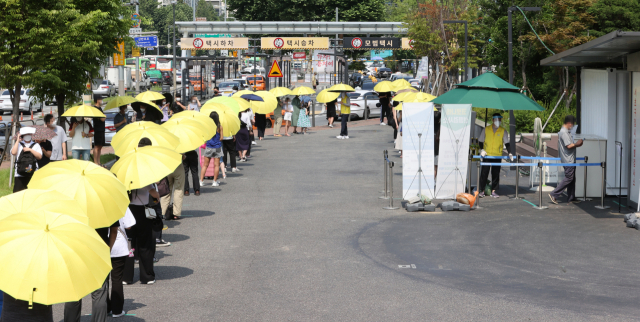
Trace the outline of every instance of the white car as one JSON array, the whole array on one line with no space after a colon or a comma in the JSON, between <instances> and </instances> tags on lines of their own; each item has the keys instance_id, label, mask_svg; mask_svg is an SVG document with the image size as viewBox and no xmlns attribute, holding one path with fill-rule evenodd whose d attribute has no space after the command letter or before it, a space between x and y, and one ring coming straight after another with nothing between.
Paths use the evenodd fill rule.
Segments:
<instances>
[{"instance_id":1,"label":"white car","mask_svg":"<svg viewBox=\"0 0 640 322\"><path fill-rule=\"evenodd\" d=\"M23 89L21 92L19 107L19 111L29 113L32 111L38 111L42 110L43 106L43 102L38 102L36 98L30 95L31 89ZM4 90L0 98L0 107L2 108L2 112L11 112L13 109L13 105L11 100L10 95L8 90Z\"/></svg>"},{"instance_id":2,"label":"white car","mask_svg":"<svg viewBox=\"0 0 640 322\"><path fill-rule=\"evenodd\" d=\"M374 115L379 116L381 112L381 108L376 106L377 103L379 103L379 99L378 95L375 91L371 90L358 90L348 94L350 98L351 106L351 114L356 116L361 119L365 118L365 113L370 117ZM366 99L366 106L365 103L365 97Z\"/></svg>"},{"instance_id":3,"label":"white car","mask_svg":"<svg viewBox=\"0 0 640 322\"><path fill-rule=\"evenodd\" d=\"M180 83L181 85L182 81L182 77L181 72L176 72L176 83Z\"/></svg>"},{"instance_id":4,"label":"white car","mask_svg":"<svg viewBox=\"0 0 640 322\"><path fill-rule=\"evenodd\" d=\"M112 83L108 80L103 80L97 87L97 88L93 90L93 94L98 94L106 96L112 96L116 94L116 85Z\"/></svg>"}]
</instances>

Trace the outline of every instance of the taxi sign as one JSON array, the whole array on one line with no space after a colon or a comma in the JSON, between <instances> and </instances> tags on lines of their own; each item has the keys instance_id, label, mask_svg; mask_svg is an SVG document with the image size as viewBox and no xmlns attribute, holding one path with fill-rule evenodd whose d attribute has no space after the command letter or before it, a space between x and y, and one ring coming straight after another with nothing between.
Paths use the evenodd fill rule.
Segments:
<instances>
[{"instance_id":1,"label":"taxi sign","mask_svg":"<svg viewBox=\"0 0 640 322\"><path fill-rule=\"evenodd\" d=\"M267 75L268 77L281 78L283 77L283 74L277 61L275 59L268 74Z\"/></svg>"}]
</instances>

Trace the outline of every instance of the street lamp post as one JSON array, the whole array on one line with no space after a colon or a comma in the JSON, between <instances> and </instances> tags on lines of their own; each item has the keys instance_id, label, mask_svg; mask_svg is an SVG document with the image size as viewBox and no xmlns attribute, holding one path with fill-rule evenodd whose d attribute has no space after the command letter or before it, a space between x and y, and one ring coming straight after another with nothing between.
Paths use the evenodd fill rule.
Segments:
<instances>
[{"instance_id":1,"label":"street lamp post","mask_svg":"<svg viewBox=\"0 0 640 322\"><path fill-rule=\"evenodd\" d=\"M172 42L173 52L173 69L172 67L173 75L173 94L174 100L175 102L177 88L176 77L176 67L177 69L176 60L176 48L175 27L175 8L177 1L173 0L175 1L172 1L173 13L173 38ZM183 99L182 97L183 101L184 103L184 97Z\"/></svg>"},{"instance_id":2,"label":"street lamp post","mask_svg":"<svg viewBox=\"0 0 640 322\"><path fill-rule=\"evenodd\" d=\"M464 24L465 30L465 35L464 39L465 45L465 55L464 76L464 80L467 81L468 79L468 29L468 25L466 20L444 20L443 23L447 24L462 23Z\"/></svg>"},{"instance_id":3,"label":"street lamp post","mask_svg":"<svg viewBox=\"0 0 640 322\"><path fill-rule=\"evenodd\" d=\"M528 11L541 11L541 7L520 7L514 6L508 8L508 55L509 77L509 83L513 85L513 70L512 29L512 12L517 10ZM510 128L509 134L510 144L510 153L514 155L516 154L516 143L515 139L516 131L515 116L513 110L509 110Z\"/></svg>"}]
</instances>

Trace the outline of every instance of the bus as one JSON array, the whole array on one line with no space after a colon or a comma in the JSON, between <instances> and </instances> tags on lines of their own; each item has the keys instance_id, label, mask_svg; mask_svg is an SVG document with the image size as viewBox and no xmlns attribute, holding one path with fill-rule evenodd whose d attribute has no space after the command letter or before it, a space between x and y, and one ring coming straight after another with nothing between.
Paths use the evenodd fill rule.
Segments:
<instances>
[{"instance_id":1,"label":"bus","mask_svg":"<svg viewBox=\"0 0 640 322\"><path fill-rule=\"evenodd\" d=\"M151 69L155 69L156 67L156 61L157 57L161 57L158 55L145 55L144 58L149 59L150 65L149 63L149 68Z\"/></svg>"},{"instance_id":2,"label":"bus","mask_svg":"<svg viewBox=\"0 0 640 322\"><path fill-rule=\"evenodd\" d=\"M139 61L138 67L142 70L140 71L145 72L150 69L150 62L148 58L139 58L138 57ZM127 58L125 61L125 65L132 67L132 70L135 70L136 60L136 58Z\"/></svg>"},{"instance_id":3,"label":"bus","mask_svg":"<svg viewBox=\"0 0 640 322\"><path fill-rule=\"evenodd\" d=\"M173 65L173 56L159 56L157 57L156 58L156 69L162 71L172 71Z\"/></svg>"}]
</instances>

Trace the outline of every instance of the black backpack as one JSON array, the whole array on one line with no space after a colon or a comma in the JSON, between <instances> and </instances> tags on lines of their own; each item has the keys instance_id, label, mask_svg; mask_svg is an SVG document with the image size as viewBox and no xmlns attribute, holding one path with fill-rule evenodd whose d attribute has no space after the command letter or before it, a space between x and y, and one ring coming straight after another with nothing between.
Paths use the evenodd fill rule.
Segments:
<instances>
[{"instance_id":1,"label":"black backpack","mask_svg":"<svg viewBox=\"0 0 640 322\"><path fill-rule=\"evenodd\" d=\"M17 174L21 176L32 176L35 171L37 167L37 160L34 155L30 152L24 152L25 145L22 143L19 144L24 148L23 149L18 158L16 164ZM33 142L29 147L31 149L37 143Z\"/></svg>"}]
</instances>

